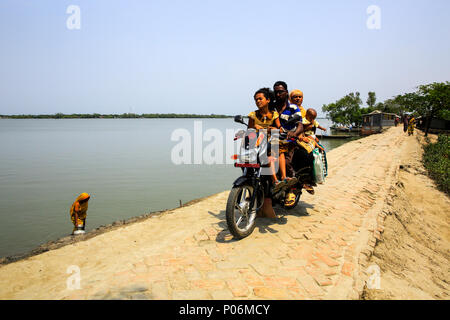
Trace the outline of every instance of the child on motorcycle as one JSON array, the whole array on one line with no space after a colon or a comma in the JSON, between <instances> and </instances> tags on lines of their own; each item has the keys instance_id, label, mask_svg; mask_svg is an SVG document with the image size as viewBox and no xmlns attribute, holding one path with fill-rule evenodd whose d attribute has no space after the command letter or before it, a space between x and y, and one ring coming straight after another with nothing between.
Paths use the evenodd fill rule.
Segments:
<instances>
[{"instance_id":1,"label":"child on motorcycle","mask_svg":"<svg viewBox=\"0 0 450 320\"><path fill-rule=\"evenodd\" d=\"M267 88L260 88L254 95L255 104L259 109L248 114L249 119L248 128L253 128L257 130L264 129L275 129L280 127L279 115L277 111L270 111L268 107L270 100L270 90Z\"/></svg>"},{"instance_id":2,"label":"child on motorcycle","mask_svg":"<svg viewBox=\"0 0 450 320\"><path fill-rule=\"evenodd\" d=\"M297 105L301 113L302 118L305 118L306 114L306 111L302 105L303 99L303 93L301 90L295 89L296 90L292 90L289 97L291 103Z\"/></svg>"},{"instance_id":3,"label":"child on motorcycle","mask_svg":"<svg viewBox=\"0 0 450 320\"><path fill-rule=\"evenodd\" d=\"M262 88L255 92L254 97L255 103L258 108L259 109L248 114L249 119L248 128L251 129L252 128L258 130L263 129L267 129L269 134L271 129L278 129L281 127L280 122L279 115L277 111L271 111L269 108L270 99L271 99L270 89L266 88ZM271 160L270 165L272 172L272 181L274 185L274 191L279 190L284 184L284 182L279 182L275 171L273 162Z\"/></svg>"},{"instance_id":4,"label":"child on motorcycle","mask_svg":"<svg viewBox=\"0 0 450 320\"><path fill-rule=\"evenodd\" d=\"M327 129L319 125L319 123L315 120L317 116L317 113L315 109L311 108L309 108L306 112L305 116L303 119L303 125L313 124L313 128L318 128L324 131L328 130ZM314 129L312 129L304 132L305 136L313 136L315 140L316 139Z\"/></svg>"},{"instance_id":5,"label":"child on motorcycle","mask_svg":"<svg viewBox=\"0 0 450 320\"><path fill-rule=\"evenodd\" d=\"M315 131L314 128L318 128L326 132L326 128L320 126L316 120L317 114L316 110L312 108L308 108L306 112L305 116L302 121L304 126L307 126L311 124L314 126L310 130L306 130L303 136L299 138L300 142L299 144L303 146L309 153L317 147L323 151L325 150L318 144L318 140L315 135ZM304 188L309 194L314 194L314 188L309 184L304 184Z\"/></svg>"}]
</instances>

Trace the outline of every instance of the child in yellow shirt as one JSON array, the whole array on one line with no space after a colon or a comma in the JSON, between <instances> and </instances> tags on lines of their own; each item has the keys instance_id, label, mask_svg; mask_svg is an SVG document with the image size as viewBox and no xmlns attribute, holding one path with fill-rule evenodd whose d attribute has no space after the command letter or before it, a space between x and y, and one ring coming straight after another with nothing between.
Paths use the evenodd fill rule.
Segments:
<instances>
[{"instance_id":1,"label":"child in yellow shirt","mask_svg":"<svg viewBox=\"0 0 450 320\"><path fill-rule=\"evenodd\" d=\"M315 109L311 108L309 108L308 110L307 108L306 114L302 121L302 122L304 126L306 125L313 124L313 127L318 128L324 131L328 130L327 129L319 125L319 123L315 120L317 116L317 113ZM315 133L313 129L312 129L304 132L305 136L313 136L315 139Z\"/></svg>"},{"instance_id":2,"label":"child in yellow shirt","mask_svg":"<svg viewBox=\"0 0 450 320\"><path fill-rule=\"evenodd\" d=\"M316 120L317 114L316 110L312 108L308 108L306 112L305 116L302 120L303 125L305 126L313 124L313 128L310 129L304 132L304 136L299 137L300 143L307 151L309 153L313 151L316 147L322 150L324 149L317 144L318 140L315 136L315 132L314 127L326 131L326 128L320 126ZM314 190L312 186L308 184L304 184L304 187L307 192L314 194Z\"/></svg>"},{"instance_id":3,"label":"child in yellow shirt","mask_svg":"<svg viewBox=\"0 0 450 320\"><path fill-rule=\"evenodd\" d=\"M268 133L272 129L279 129L281 126L278 112L269 110L270 95L270 91L267 87L257 90L254 96L255 103L258 108L259 109L248 114L249 119L248 128L253 128L257 130L263 129L267 129ZM274 187L273 192L277 192L281 187L285 185L284 181L280 182L277 178L273 162L270 162L272 173L272 180ZM280 161L279 165L286 165ZM276 157L278 155L271 155Z\"/></svg>"}]
</instances>

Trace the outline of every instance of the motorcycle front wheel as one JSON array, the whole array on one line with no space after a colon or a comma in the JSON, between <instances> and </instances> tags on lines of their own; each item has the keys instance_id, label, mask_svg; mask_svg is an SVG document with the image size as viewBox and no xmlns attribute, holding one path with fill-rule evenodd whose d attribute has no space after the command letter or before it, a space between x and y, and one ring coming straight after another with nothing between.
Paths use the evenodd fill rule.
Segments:
<instances>
[{"instance_id":1,"label":"motorcycle front wheel","mask_svg":"<svg viewBox=\"0 0 450 320\"><path fill-rule=\"evenodd\" d=\"M242 186L233 187L230 192L227 203L226 210L226 218L228 227L232 235L236 238L241 239L246 237L252 233L256 225L255 223L256 215L256 208L250 210L250 200L253 194L254 190L253 186L247 185L240 185Z\"/></svg>"}]
</instances>

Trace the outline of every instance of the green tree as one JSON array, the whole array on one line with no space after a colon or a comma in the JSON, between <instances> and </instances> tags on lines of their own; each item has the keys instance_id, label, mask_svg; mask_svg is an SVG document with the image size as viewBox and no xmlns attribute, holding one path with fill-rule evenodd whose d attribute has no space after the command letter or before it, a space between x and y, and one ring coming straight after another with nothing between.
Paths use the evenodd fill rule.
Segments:
<instances>
[{"instance_id":1,"label":"green tree","mask_svg":"<svg viewBox=\"0 0 450 320\"><path fill-rule=\"evenodd\" d=\"M322 111L327 113L327 117L335 123L345 125L353 124L357 126L361 124L362 120L362 115L360 106L362 103L359 92L348 94L342 98L333 103L327 105L323 105Z\"/></svg>"},{"instance_id":2,"label":"green tree","mask_svg":"<svg viewBox=\"0 0 450 320\"><path fill-rule=\"evenodd\" d=\"M404 108L393 99L388 99L383 102L380 102L375 105L375 109L384 112L389 113L393 113L398 115L404 113Z\"/></svg>"},{"instance_id":3,"label":"green tree","mask_svg":"<svg viewBox=\"0 0 450 320\"><path fill-rule=\"evenodd\" d=\"M425 132L425 136L427 136L431 122L433 117L441 118L446 120L450 120L450 113L449 109L450 103L450 82L446 81L447 82L437 83L435 82L430 84L418 86L416 92L396 96L395 102L401 105L406 109L419 115L427 119Z\"/></svg>"},{"instance_id":4,"label":"green tree","mask_svg":"<svg viewBox=\"0 0 450 320\"><path fill-rule=\"evenodd\" d=\"M375 92L368 92L368 98L366 102L369 107L369 108L373 109L375 105L376 101L376 96Z\"/></svg>"}]
</instances>

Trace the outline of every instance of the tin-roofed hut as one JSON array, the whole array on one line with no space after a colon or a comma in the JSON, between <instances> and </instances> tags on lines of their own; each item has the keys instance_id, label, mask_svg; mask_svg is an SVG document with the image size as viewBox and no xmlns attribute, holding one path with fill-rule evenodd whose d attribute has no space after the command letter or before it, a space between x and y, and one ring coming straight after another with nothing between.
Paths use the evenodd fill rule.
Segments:
<instances>
[{"instance_id":1,"label":"tin-roofed hut","mask_svg":"<svg viewBox=\"0 0 450 320\"><path fill-rule=\"evenodd\" d=\"M363 119L361 130L361 135L369 135L375 133L380 133L384 129L390 127L395 126L395 119L398 115L391 113L387 113L376 110L370 113L362 115Z\"/></svg>"}]
</instances>

